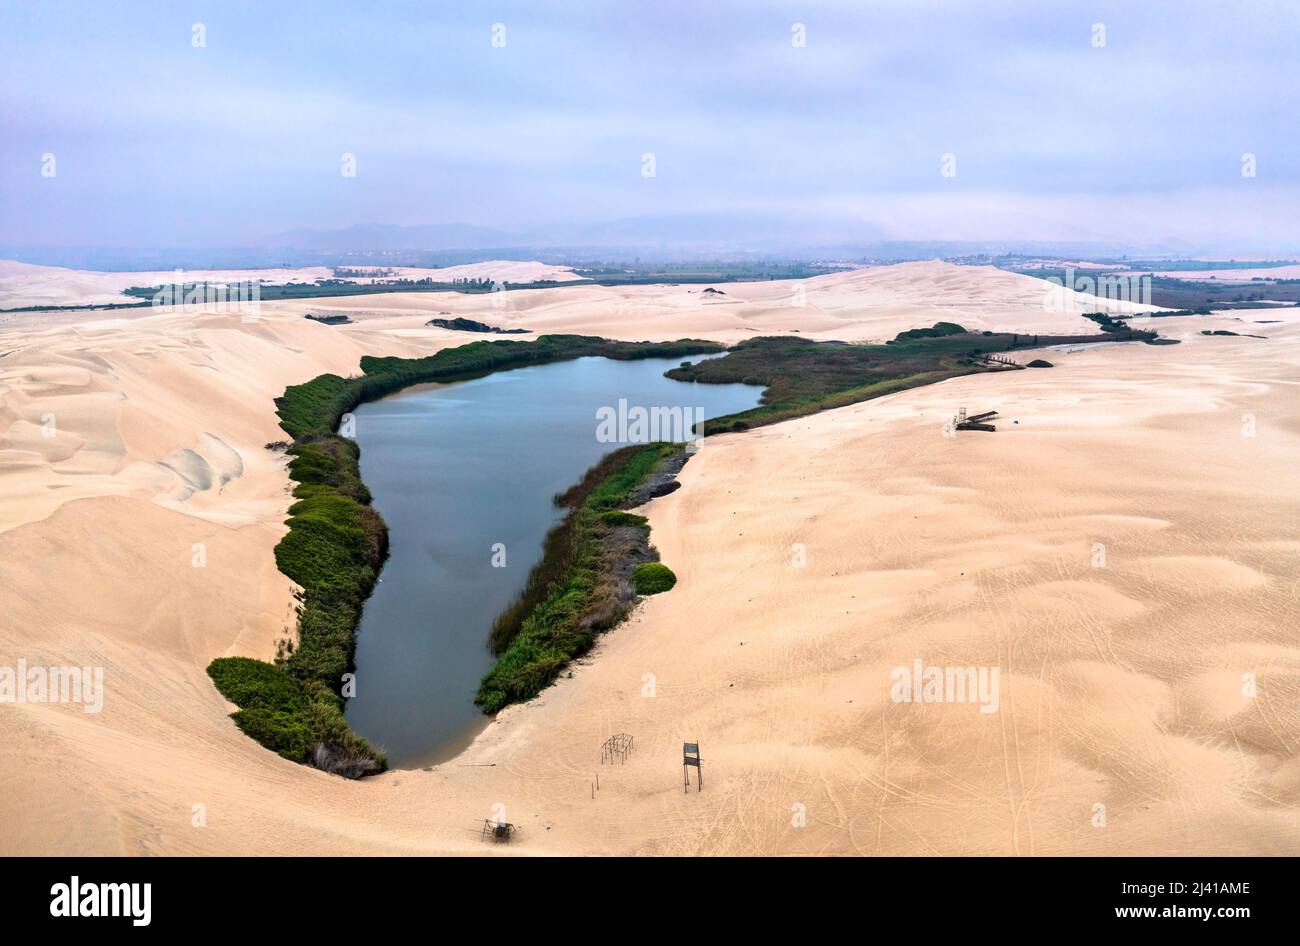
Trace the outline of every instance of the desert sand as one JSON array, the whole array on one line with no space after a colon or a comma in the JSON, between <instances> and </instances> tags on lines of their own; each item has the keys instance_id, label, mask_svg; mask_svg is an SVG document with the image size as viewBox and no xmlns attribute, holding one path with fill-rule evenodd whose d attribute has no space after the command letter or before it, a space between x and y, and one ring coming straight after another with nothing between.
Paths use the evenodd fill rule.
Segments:
<instances>
[{"instance_id":1,"label":"desert sand","mask_svg":"<svg viewBox=\"0 0 1300 946\"><path fill-rule=\"evenodd\" d=\"M987 854L1300 854L1300 642L1296 641L1300 322L1292 309L1151 320L1180 346L1104 345L1042 354L1057 367L963 378L743 434L712 437L682 472L682 490L648 504L654 542L680 579L673 591L650 599L537 701L505 710L461 756L435 767L350 782L283 761L238 732L203 669L218 654L267 658L292 622L292 588L272 559L290 498L271 398L322 371L354 372L361 354L423 354L476 337L423 326L442 311L503 325L631 339L699 336L728 341L795 329L812 338L879 339L942 319L1024 332L1092 330L1078 315L1043 310L1041 282L989 269L922 262L783 283L729 284L707 301L698 287L561 288L475 297L415 293L262 305L254 323L236 313L171 311L0 316L0 661L105 667L104 711L90 715L76 705L0 704L0 853ZM1000 668L1000 707L892 702L890 671L919 659L928 665ZM942 431L958 407L1001 412L996 434ZM705 790L682 793L681 741L701 743ZM624 766L600 766L599 744L615 732L633 733L637 747ZM483 845L478 830L493 816L519 825L512 846ZM321 326L303 313L347 310L354 324ZM1268 337L1201 337L1205 327Z\"/></svg>"}]
</instances>

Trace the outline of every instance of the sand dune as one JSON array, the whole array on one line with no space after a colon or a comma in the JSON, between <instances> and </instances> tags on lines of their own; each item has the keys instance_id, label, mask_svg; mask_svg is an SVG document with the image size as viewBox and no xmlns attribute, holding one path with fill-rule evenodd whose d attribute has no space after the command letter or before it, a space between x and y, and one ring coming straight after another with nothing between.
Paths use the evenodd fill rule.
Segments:
<instances>
[{"instance_id":1,"label":"sand dune","mask_svg":"<svg viewBox=\"0 0 1300 946\"><path fill-rule=\"evenodd\" d=\"M577 286L460 296L396 293L381 297L320 299L298 304L298 311L345 311L360 323L347 329L356 333L396 333L416 346L457 336L444 330L422 327L430 308L504 327L522 327L538 332L578 332L650 340L695 336L737 342L756 335L797 332L812 338L883 342L903 330L940 321L955 321L971 329L1033 333L1092 333L1096 327L1080 314L1108 307L1105 301L1071 291L1055 290L1047 282L986 267L960 267L936 261L850 271L808 279L719 284L720 295L704 292L707 287L695 284L609 287ZM1129 312L1153 308L1115 302L1111 309ZM370 336L369 344L380 344L379 336Z\"/></svg>"},{"instance_id":2,"label":"sand dune","mask_svg":"<svg viewBox=\"0 0 1300 946\"><path fill-rule=\"evenodd\" d=\"M1287 310L1155 322L1181 346L1103 346L1044 354L1057 368L963 378L708 443L682 473L683 488L646 506L658 548L680 577L673 592L651 599L538 701L506 710L461 757L424 771L396 771L356 784L284 762L238 733L202 669L217 654L269 655L293 626L292 588L271 557L290 499L271 398L321 371L353 372L362 353L421 354L468 338L422 324L440 311L545 331L587 331L620 338L712 337L729 340L797 328L809 337L878 338L941 319L1028 332L1090 330L1075 314L1043 311L1038 281L986 269L923 263L808 279L796 306L791 283L722 284L726 299L703 301L698 287L560 288L487 297L414 294L264 305L255 324L230 312L5 317L0 334L0 573L6 595L0 661L104 666L107 691L101 714L66 705L0 705L0 853L507 853L478 842L482 819L504 813L521 828L511 853L1127 854L1300 853L1300 644L1296 642L1300 424L1295 421L1300 321ZM914 663L999 668L999 711L967 705L891 701L891 670ZM619 730L635 734L637 751L590 792L603 739ZM960 406L1001 411L998 433L942 434L943 421ZM702 743L706 790L682 794L678 753L683 739ZM300 317L330 307L357 312L354 324L331 328ZM1202 327L1252 331L1266 339L1199 336Z\"/></svg>"}]
</instances>

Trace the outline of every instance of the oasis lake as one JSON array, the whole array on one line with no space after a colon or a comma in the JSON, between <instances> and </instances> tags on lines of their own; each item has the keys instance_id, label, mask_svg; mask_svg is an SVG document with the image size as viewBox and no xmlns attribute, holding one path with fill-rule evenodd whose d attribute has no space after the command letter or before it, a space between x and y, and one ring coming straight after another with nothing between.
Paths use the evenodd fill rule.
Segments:
<instances>
[{"instance_id":1,"label":"oasis lake","mask_svg":"<svg viewBox=\"0 0 1300 946\"><path fill-rule=\"evenodd\" d=\"M390 554L362 616L357 642L355 695L347 704L346 717L354 730L388 753L390 766L412 768L445 760L463 749L489 722L472 701L480 681L494 661L486 642L493 621L517 595L540 557L546 532L565 514L553 500L605 454L625 444L598 440L598 411L617 411L622 398L632 408L681 408L689 424L700 410L709 419L755 407L763 388L751 385L681 383L662 376L680 359L625 361L589 357L495 373L467 382L417 386L357 408L354 413L362 476L389 528Z\"/></svg>"}]
</instances>

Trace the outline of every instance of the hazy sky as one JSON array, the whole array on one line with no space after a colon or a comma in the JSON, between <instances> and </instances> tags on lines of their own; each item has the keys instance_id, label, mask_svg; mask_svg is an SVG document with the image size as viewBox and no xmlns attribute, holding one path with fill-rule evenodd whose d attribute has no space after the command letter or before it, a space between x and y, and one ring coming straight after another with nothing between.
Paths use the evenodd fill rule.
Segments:
<instances>
[{"instance_id":1,"label":"hazy sky","mask_svg":"<svg viewBox=\"0 0 1300 946\"><path fill-rule=\"evenodd\" d=\"M640 215L738 211L825 223L826 236L904 239L1181 239L1200 244L1300 250L1300 2L1234 2L924 2L599 2L332 3L136 2L31 3L0 0L0 242L121 246L242 244L294 227L464 222L518 232ZM1257 177L1242 176L1244 152L1256 155ZM356 177L341 174L343 153L356 155ZM955 178L941 175L943 154L955 155ZM644 153L655 154L655 177L642 176ZM46 153L55 155L55 177L41 176ZM206 46L193 45L195 23L204 24ZM493 46L494 24L504 24L504 47ZM804 25L807 46L795 46L795 23Z\"/></svg>"}]
</instances>

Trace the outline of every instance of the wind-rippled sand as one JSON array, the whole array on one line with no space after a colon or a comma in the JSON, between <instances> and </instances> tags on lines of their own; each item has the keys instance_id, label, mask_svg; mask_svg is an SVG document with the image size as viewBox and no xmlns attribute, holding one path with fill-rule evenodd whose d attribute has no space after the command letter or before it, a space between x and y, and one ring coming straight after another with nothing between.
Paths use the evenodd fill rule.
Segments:
<instances>
[{"instance_id":1,"label":"wind-rippled sand","mask_svg":"<svg viewBox=\"0 0 1300 946\"><path fill-rule=\"evenodd\" d=\"M1042 283L989 269L917 263L784 283L722 284L723 299L704 301L699 286L549 289L494 298L417 294L265 304L256 324L230 314L47 314L0 319L0 569L5 596L0 663L103 665L107 691L102 714L70 706L0 704L0 852L209 853L506 852L478 841L483 819L503 814L521 828L511 853L1300 854L1300 537L1300 390L1300 318L1287 309L1151 321L1181 346L1108 345L1042 355L1056 368L963 378L743 434L712 438L682 472L683 489L648 505L655 543L680 579L673 591L651 599L538 701L507 710L464 755L428 771L396 771L356 784L282 761L238 732L202 668L222 653L269 658L293 621L292 587L272 559L290 501L271 398L322 371L353 372L362 353L421 354L476 337L423 327L443 310L497 324L635 339L699 336L728 340L797 329L813 338L878 339L944 318L973 328L1089 332L1091 322L1042 308ZM999 711L968 704L903 704L890 701L890 671L919 659L929 666L999 667ZM943 435L943 422L959 408L999 411L998 432ZM682 794L681 741L701 743L705 791ZM615 732L633 733L637 749L624 766L600 766L599 743ZM336 328L305 321L305 311L351 311L356 322ZM1202 337L1208 327L1268 337Z\"/></svg>"}]
</instances>

